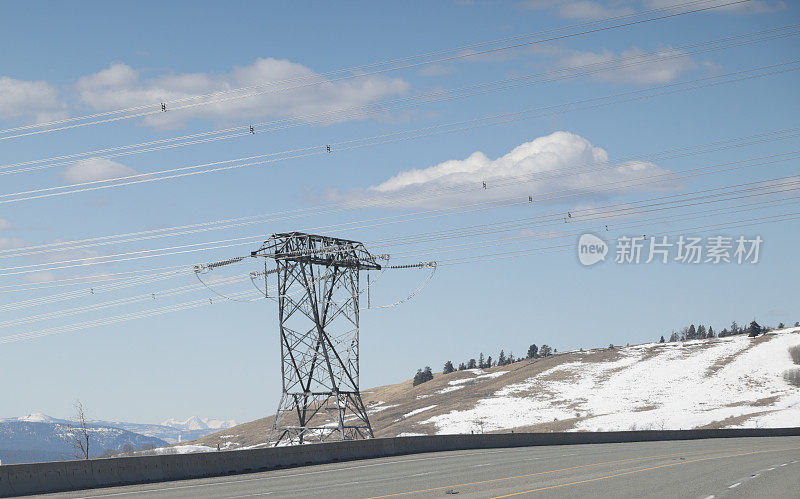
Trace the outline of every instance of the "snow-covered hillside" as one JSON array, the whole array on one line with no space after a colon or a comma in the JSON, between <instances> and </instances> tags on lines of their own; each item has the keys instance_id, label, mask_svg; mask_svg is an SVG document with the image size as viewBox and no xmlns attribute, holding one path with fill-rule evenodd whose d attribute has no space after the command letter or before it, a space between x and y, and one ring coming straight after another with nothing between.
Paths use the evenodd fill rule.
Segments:
<instances>
[{"instance_id":1,"label":"snow-covered hillside","mask_svg":"<svg viewBox=\"0 0 800 499\"><path fill-rule=\"evenodd\" d=\"M620 348L615 360L595 360L606 352L596 351L574 354L577 358L544 371L521 382L507 385L467 409L450 411L420 422L434 425L437 433L463 433L475 430L476 421L481 421L484 431L516 428L560 420L576 420L571 430L601 431L639 429L685 429L714 425L728 427L782 427L800 425L800 388L790 385L784 378L784 372L795 367L787 349L800 343L800 335L793 329L755 339L740 336L711 340L698 340L679 343L649 344Z\"/></svg>"},{"instance_id":2,"label":"snow-covered hillside","mask_svg":"<svg viewBox=\"0 0 800 499\"><path fill-rule=\"evenodd\" d=\"M789 328L753 338L739 336L671 343L659 343L569 352L484 370L474 369L445 374L435 373L433 380L413 387L411 381L364 390L362 394L376 437L502 431L575 431L800 426L800 387L790 385L783 373L800 367L794 364L787 349L800 343L800 328ZM191 443L209 448L244 448L265 444L272 424L271 416L206 436Z\"/></svg>"}]
</instances>

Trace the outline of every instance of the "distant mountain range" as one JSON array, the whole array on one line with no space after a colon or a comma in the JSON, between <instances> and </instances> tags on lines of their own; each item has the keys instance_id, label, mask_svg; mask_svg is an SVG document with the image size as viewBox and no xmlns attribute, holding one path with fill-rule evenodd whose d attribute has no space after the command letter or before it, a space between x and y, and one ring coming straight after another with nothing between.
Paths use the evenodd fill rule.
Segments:
<instances>
[{"instance_id":1,"label":"distant mountain range","mask_svg":"<svg viewBox=\"0 0 800 499\"><path fill-rule=\"evenodd\" d=\"M236 425L234 421L225 421L206 418L200 418L195 416L183 421L168 419L162 425L95 420L90 421L90 457L97 457L108 451L117 452L128 446L138 449L149 446L160 447L170 444L196 439L215 432ZM0 463L5 464L75 459L72 441L69 432L71 421L55 418L39 413L33 413L26 416L15 418L0 419Z\"/></svg>"},{"instance_id":2,"label":"distant mountain range","mask_svg":"<svg viewBox=\"0 0 800 499\"><path fill-rule=\"evenodd\" d=\"M0 463L7 464L64 460L75 459L75 452L69 424L57 420L47 421L30 421L21 419L0 421ZM120 429L93 423L87 427L90 437L90 457L97 457L109 451L119 451L128 446L135 448L150 446L158 447L167 444L164 440Z\"/></svg>"},{"instance_id":3,"label":"distant mountain range","mask_svg":"<svg viewBox=\"0 0 800 499\"><path fill-rule=\"evenodd\" d=\"M206 418L201 418L194 416L182 421L171 418L161 423L164 426L186 431L209 430L220 430L229 428L235 426L237 423L233 420L221 420Z\"/></svg>"}]
</instances>

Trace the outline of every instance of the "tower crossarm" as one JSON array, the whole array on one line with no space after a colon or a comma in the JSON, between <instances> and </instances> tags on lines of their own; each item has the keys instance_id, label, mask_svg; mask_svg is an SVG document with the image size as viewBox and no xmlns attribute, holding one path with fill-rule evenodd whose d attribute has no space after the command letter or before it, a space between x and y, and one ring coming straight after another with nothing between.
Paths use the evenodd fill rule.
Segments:
<instances>
[{"instance_id":1,"label":"tower crossarm","mask_svg":"<svg viewBox=\"0 0 800 499\"><path fill-rule=\"evenodd\" d=\"M296 232L275 233L267 239L258 250L251 252L251 257L261 257L272 258L278 261L284 261L337 267L358 270L381 270L381 265L377 263L376 257L369 253L360 242L340 238Z\"/></svg>"}]
</instances>

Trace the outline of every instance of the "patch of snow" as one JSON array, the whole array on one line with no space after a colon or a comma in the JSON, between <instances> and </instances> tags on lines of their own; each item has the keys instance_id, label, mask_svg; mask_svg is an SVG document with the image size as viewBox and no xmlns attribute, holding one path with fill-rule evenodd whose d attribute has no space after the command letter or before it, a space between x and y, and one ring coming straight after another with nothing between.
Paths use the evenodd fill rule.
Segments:
<instances>
[{"instance_id":1,"label":"patch of snow","mask_svg":"<svg viewBox=\"0 0 800 499\"><path fill-rule=\"evenodd\" d=\"M399 434L398 433L397 437L403 437L422 436L427 436L427 434L410 432L403 432Z\"/></svg>"},{"instance_id":2,"label":"patch of snow","mask_svg":"<svg viewBox=\"0 0 800 499\"><path fill-rule=\"evenodd\" d=\"M406 418L434 408L438 405L432 405L430 406L429 406L414 410L408 413L404 414L403 418Z\"/></svg>"},{"instance_id":3,"label":"patch of snow","mask_svg":"<svg viewBox=\"0 0 800 499\"><path fill-rule=\"evenodd\" d=\"M462 389L464 386L462 385L460 386L452 386L446 387L435 392L437 394L442 394Z\"/></svg>"},{"instance_id":4,"label":"patch of snow","mask_svg":"<svg viewBox=\"0 0 800 499\"><path fill-rule=\"evenodd\" d=\"M800 418L800 391L786 382L782 373L794 367L788 352L789 347L800 343L800 328L789 328L755 340L744 336L676 343L648 344L617 348L615 361L592 361L600 352L585 355L581 360L562 364L519 383L508 385L476 403L474 407L435 416L422 423L434 423L439 434L507 429L567 419L575 419L574 430L687 429L739 417L748 418L734 425L744 427L767 427L796 426ZM477 378L450 382L452 388Z\"/></svg>"},{"instance_id":5,"label":"patch of snow","mask_svg":"<svg viewBox=\"0 0 800 499\"><path fill-rule=\"evenodd\" d=\"M384 402L380 402L376 404L367 409L367 414L372 414L386 410L395 407L399 406L399 404L386 405L382 405L384 404Z\"/></svg>"},{"instance_id":6,"label":"patch of snow","mask_svg":"<svg viewBox=\"0 0 800 499\"><path fill-rule=\"evenodd\" d=\"M216 451L216 449L208 446L200 445L176 445L178 446L166 447L162 447L154 449L154 452L158 454L184 454L202 452L209 452Z\"/></svg>"},{"instance_id":7,"label":"patch of snow","mask_svg":"<svg viewBox=\"0 0 800 499\"><path fill-rule=\"evenodd\" d=\"M459 385L468 384L473 382L477 380L486 379L492 379L501 376L510 371L499 371L491 373L488 373L479 369L469 369L468 372L472 372L476 374L476 376L472 378L465 378L454 380L448 382L449 385Z\"/></svg>"},{"instance_id":8,"label":"patch of snow","mask_svg":"<svg viewBox=\"0 0 800 499\"><path fill-rule=\"evenodd\" d=\"M459 385L473 382L476 378L465 378L463 379L453 380L448 382L449 385Z\"/></svg>"}]
</instances>

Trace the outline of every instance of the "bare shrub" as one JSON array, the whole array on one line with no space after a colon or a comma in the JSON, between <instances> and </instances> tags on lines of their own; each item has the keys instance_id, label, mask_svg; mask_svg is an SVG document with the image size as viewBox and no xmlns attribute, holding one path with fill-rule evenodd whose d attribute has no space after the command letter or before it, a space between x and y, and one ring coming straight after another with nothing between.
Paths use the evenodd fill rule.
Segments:
<instances>
[{"instance_id":1,"label":"bare shrub","mask_svg":"<svg viewBox=\"0 0 800 499\"><path fill-rule=\"evenodd\" d=\"M90 441L90 434L87 428L87 419L84 408L80 400L77 400L75 404L75 411L76 409L75 420L78 427L74 427L70 424L69 426L75 452L75 457L78 459L84 459L88 460L90 457L89 447Z\"/></svg>"},{"instance_id":2,"label":"bare shrub","mask_svg":"<svg viewBox=\"0 0 800 499\"><path fill-rule=\"evenodd\" d=\"M797 387L800 387L800 368L796 368L788 370L784 373L784 377L787 382Z\"/></svg>"},{"instance_id":3,"label":"bare shrub","mask_svg":"<svg viewBox=\"0 0 800 499\"><path fill-rule=\"evenodd\" d=\"M788 350L792 359L794 363L800 365L800 345L796 345L794 346L789 348Z\"/></svg>"}]
</instances>

